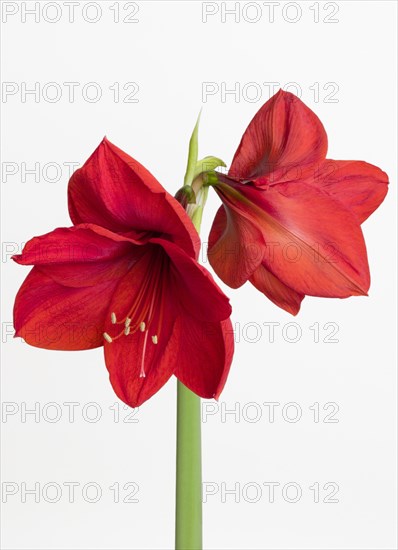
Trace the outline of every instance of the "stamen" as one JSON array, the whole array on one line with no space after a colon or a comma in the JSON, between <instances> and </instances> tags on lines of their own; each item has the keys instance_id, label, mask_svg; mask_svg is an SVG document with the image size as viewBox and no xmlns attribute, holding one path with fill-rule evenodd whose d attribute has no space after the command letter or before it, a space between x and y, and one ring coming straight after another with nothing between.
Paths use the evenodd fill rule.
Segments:
<instances>
[{"instance_id":1,"label":"stamen","mask_svg":"<svg viewBox=\"0 0 398 550\"><path fill-rule=\"evenodd\" d=\"M138 332L143 333L143 341L140 337L134 340L134 345L138 345L141 349L141 359L138 373L140 378L146 378L145 365L146 359L146 352L149 336L151 336L152 344L157 345L161 336L163 316L165 287L164 278L164 270L167 265L163 258L163 254L158 254L149 263L147 267L147 275L134 297L128 311L122 316L120 311L111 312L110 319L113 325L118 325L120 330L116 335L107 332L103 334L104 339L109 343L115 342L124 336L132 335ZM160 266L157 263L160 256L161 262Z\"/></svg>"}]
</instances>

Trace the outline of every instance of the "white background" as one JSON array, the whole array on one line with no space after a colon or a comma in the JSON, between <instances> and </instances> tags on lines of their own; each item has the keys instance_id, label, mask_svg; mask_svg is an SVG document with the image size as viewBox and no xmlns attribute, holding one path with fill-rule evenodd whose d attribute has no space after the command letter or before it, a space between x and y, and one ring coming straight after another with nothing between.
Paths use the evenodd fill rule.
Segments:
<instances>
[{"instance_id":1,"label":"white background","mask_svg":"<svg viewBox=\"0 0 398 550\"><path fill-rule=\"evenodd\" d=\"M146 166L172 194L182 185L188 140L201 105L200 155L218 155L229 164L247 123L270 94L265 83L296 84L303 100L320 116L329 135L329 158L366 160L383 168L391 176L391 189L386 201L364 225L372 276L371 296L342 300L305 299L297 319L272 305L248 284L237 292L223 287L232 300L237 343L231 375L218 405L207 405L203 433L203 479L210 494L204 506L205 548L210 549L395 549L395 252L396 86L395 1L379 1L278 3L273 23L263 2L239 3L237 14L223 16L224 3L213 4L206 9L217 11L203 22L201 2L140 2L135 24L122 21L133 10L131 3L119 2L120 22L115 22L115 2L100 2L101 16L95 24L96 10L80 1L71 23L65 2L40 2L37 16L22 14L34 2L2 2L2 10L18 11L3 23L3 82L14 83L14 94L3 96L2 266L3 270L2 336L3 344L2 390L3 410L3 489L15 488L15 495L3 494L3 548L8 549L172 549L174 527L175 379L130 418L110 387L101 349L87 352L51 352L33 348L11 337L13 299L28 270L8 259L29 238L69 224L66 199L68 172L65 162L83 163L104 135ZM120 483L122 499L132 491L122 489L127 482L139 485L135 503L116 502L110 486ZM211 194L202 232L205 241L219 200ZM137 103L125 103L127 82L138 83ZM90 103L95 88L82 88L92 81L102 88L101 100ZM41 97L23 96L24 86L31 89L38 81ZM92 487L83 487L91 481L101 488L102 497L94 504ZM293 504L294 488L281 490L289 482L301 488L302 497ZM337 484L336 503L322 501L332 491L326 483ZM77 82L74 101L70 102L65 82ZM73 504L68 501L67 482L77 482ZM67 402L77 402L74 421L69 423ZM274 422L270 421L266 402L277 402ZM202 90L206 82L220 91L204 98ZM265 482L279 483L271 503ZM39 484L38 501L22 492ZM44 86L52 81L62 89L62 97L51 103L57 88ZM120 83L120 102L116 102L110 86ZM320 483L320 503L314 502L313 483ZM40 179L23 171L32 168L39 162ZM320 421L315 423L313 404L320 403ZM277 322L273 342L266 323ZM320 342L315 342L313 323L319 323ZM51 503L56 486L62 491L58 502ZM334 344L324 340L338 326ZM23 414L37 404L38 417ZM290 422L298 409L303 414L297 422ZM220 94L225 88L237 90L238 94ZM323 422L338 407L332 422ZM98 423L88 420L100 412ZM237 411L225 416L225 409ZM117 406L121 417L115 421ZM314 93L318 82L319 99Z\"/></svg>"}]
</instances>

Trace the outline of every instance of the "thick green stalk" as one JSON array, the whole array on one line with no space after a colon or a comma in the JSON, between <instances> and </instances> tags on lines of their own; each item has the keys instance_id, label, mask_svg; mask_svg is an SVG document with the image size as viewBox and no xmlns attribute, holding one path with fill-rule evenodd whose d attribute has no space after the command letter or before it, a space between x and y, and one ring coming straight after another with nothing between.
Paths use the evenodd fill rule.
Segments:
<instances>
[{"instance_id":1,"label":"thick green stalk","mask_svg":"<svg viewBox=\"0 0 398 550\"><path fill-rule=\"evenodd\" d=\"M178 381L177 386L177 438L176 461L176 511L175 546L176 550L202 550L202 486L201 463L201 403L199 397ZM191 137L189 147L187 168L184 180L184 185L191 186L196 175L198 156L198 136L199 116ZM203 208L207 192L201 197L201 201L191 209L189 204L187 210L199 234Z\"/></svg>"},{"instance_id":2,"label":"thick green stalk","mask_svg":"<svg viewBox=\"0 0 398 550\"><path fill-rule=\"evenodd\" d=\"M202 550L202 488L201 465L201 409L200 398L178 381L177 392L177 460L176 483L176 529L175 546L176 550Z\"/></svg>"},{"instance_id":3,"label":"thick green stalk","mask_svg":"<svg viewBox=\"0 0 398 550\"><path fill-rule=\"evenodd\" d=\"M202 484L201 461L201 399L178 380L177 385L177 429L176 474L176 519L175 546L176 550L202 550ZM200 215L192 216L195 227L199 234L201 222L201 215L204 204L200 205Z\"/></svg>"},{"instance_id":4,"label":"thick green stalk","mask_svg":"<svg viewBox=\"0 0 398 550\"><path fill-rule=\"evenodd\" d=\"M201 466L201 402L199 397L178 381L177 386L177 446L176 481L176 527L175 546L176 550L202 550L202 489ZM198 162L198 135L200 115L199 115L189 143L188 160L186 172L184 179L184 187L177 192L176 198L183 204L199 234L200 230L204 206L207 200L208 192L206 173L218 167L225 166L224 162L217 157L209 156Z\"/></svg>"}]
</instances>

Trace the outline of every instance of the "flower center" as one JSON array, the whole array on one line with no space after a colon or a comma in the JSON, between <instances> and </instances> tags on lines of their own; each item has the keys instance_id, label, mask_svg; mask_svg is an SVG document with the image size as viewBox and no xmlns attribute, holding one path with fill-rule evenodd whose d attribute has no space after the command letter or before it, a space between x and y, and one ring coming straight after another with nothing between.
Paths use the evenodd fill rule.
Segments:
<instances>
[{"instance_id":1,"label":"flower center","mask_svg":"<svg viewBox=\"0 0 398 550\"><path fill-rule=\"evenodd\" d=\"M142 342L140 372L140 378L145 378L145 358L149 333L151 336L151 341L153 345L158 344L163 316L164 278L164 255L160 252L155 252L151 256L144 274L142 278L142 283L127 313L123 318L119 320L116 311L111 313L111 323L116 326L121 324L123 327L115 336L111 335L107 332L103 333L104 340L110 344L123 337L128 337L138 332L142 333Z\"/></svg>"}]
</instances>

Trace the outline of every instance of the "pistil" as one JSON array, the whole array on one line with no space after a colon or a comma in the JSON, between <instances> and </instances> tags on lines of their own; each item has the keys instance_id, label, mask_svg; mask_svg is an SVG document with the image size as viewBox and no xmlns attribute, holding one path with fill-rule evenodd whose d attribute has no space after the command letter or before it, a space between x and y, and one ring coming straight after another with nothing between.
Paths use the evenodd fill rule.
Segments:
<instances>
[{"instance_id":1,"label":"pistil","mask_svg":"<svg viewBox=\"0 0 398 550\"><path fill-rule=\"evenodd\" d=\"M157 345L158 343L161 326L163 319L163 294L164 290L163 277L163 258L155 255L152 260L148 263L147 276L143 278L143 283L136 294L132 304L126 316L118 322L118 316L116 311L110 313L110 320L113 325L124 325L121 331L114 336L105 331L102 335L107 343L111 344L122 337L127 337L139 331L145 336L142 345L141 361L140 365L139 378L146 378L145 367L145 360L149 331L156 315L157 321L157 327L152 327L151 334L151 340L153 345Z\"/></svg>"}]
</instances>

